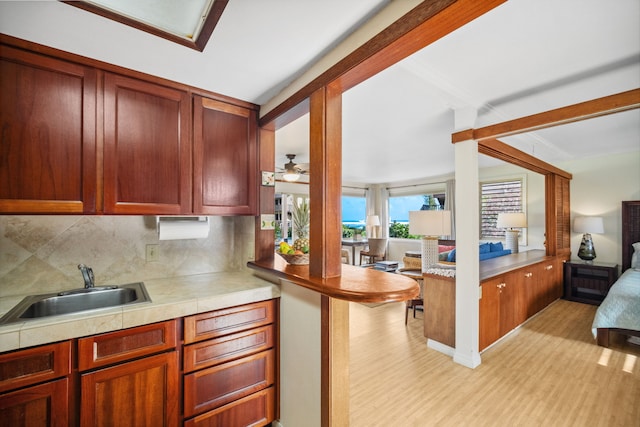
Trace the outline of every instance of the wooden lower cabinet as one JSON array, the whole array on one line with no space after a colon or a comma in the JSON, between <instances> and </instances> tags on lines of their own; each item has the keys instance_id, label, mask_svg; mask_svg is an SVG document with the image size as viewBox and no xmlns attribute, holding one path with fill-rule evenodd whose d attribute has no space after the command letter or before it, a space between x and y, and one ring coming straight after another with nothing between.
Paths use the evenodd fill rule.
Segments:
<instances>
[{"instance_id":1,"label":"wooden lower cabinet","mask_svg":"<svg viewBox=\"0 0 640 427\"><path fill-rule=\"evenodd\" d=\"M276 329L275 325L276 313L275 300L270 300L201 314L185 318L183 404L185 426L215 426L236 427L269 425L275 418L276 398Z\"/></svg>"},{"instance_id":2,"label":"wooden lower cabinet","mask_svg":"<svg viewBox=\"0 0 640 427\"><path fill-rule=\"evenodd\" d=\"M148 357L87 373L81 375L81 391L80 416L81 426L177 426L179 419L178 352L174 350L170 352Z\"/></svg>"},{"instance_id":3,"label":"wooden lower cabinet","mask_svg":"<svg viewBox=\"0 0 640 427\"><path fill-rule=\"evenodd\" d=\"M48 426L136 427L211 426L237 427L270 425L277 415L277 300L269 300L97 335L0 354L0 426ZM180 346L179 335L184 320L184 345Z\"/></svg>"},{"instance_id":4,"label":"wooden lower cabinet","mask_svg":"<svg viewBox=\"0 0 640 427\"><path fill-rule=\"evenodd\" d=\"M80 426L167 426L177 426L179 421L179 354L177 348L176 320L172 320L78 339L78 365L81 373Z\"/></svg>"},{"instance_id":5,"label":"wooden lower cabinet","mask_svg":"<svg viewBox=\"0 0 640 427\"><path fill-rule=\"evenodd\" d=\"M55 427L69 425L70 417L69 411L71 360L71 341L66 341L47 345L0 354L0 424L4 426L51 426Z\"/></svg>"},{"instance_id":6,"label":"wooden lower cabinet","mask_svg":"<svg viewBox=\"0 0 640 427\"><path fill-rule=\"evenodd\" d=\"M562 289L557 275L558 262L554 257L541 262L522 267L506 273L486 280L481 283L481 298L479 304L479 351L483 350L559 298Z\"/></svg>"},{"instance_id":7,"label":"wooden lower cabinet","mask_svg":"<svg viewBox=\"0 0 640 427\"><path fill-rule=\"evenodd\" d=\"M454 348L455 346L455 292L456 283L454 278L447 277L428 274L423 274L424 298L424 336L429 339Z\"/></svg>"},{"instance_id":8,"label":"wooden lower cabinet","mask_svg":"<svg viewBox=\"0 0 640 427\"><path fill-rule=\"evenodd\" d=\"M501 276L483 282L481 286L481 297L479 301L479 350L481 351L500 338L501 334L500 310L502 287L506 285L505 279Z\"/></svg>"},{"instance_id":9,"label":"wooden lower cabinet","mask_svg":"<svg viewBox=\"0 0 640 427\"><path fill-rule=\"evenodd\" d=\"M66 377L55 381L29 387L4 394L0 396L0 424L5 426L46 427L65 427L69 425L69 381Z\"/></svg>"}]
</instances>

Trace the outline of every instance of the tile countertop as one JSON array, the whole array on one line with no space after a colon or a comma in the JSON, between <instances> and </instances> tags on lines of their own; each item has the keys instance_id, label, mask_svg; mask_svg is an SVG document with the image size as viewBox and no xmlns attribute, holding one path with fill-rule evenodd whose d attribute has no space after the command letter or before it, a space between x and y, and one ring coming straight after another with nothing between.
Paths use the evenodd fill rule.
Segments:
<instances>
[{"instance_id":1,"label":"tile countertop","mask_svg":"<svg viewBox=\"0 0 640 427\"><path fill-rule=\"evenodd\" d=\"M23 348L74 338L98 334L195 314L280 297L280 291L277 285L249 273L212 273L143 281L151 299L151 303L143 303L117 307L100 309L9 324L0 326L0 352ZM0 298L0 317L6 313L27 295Z\"/></svg>"}]
</instances>

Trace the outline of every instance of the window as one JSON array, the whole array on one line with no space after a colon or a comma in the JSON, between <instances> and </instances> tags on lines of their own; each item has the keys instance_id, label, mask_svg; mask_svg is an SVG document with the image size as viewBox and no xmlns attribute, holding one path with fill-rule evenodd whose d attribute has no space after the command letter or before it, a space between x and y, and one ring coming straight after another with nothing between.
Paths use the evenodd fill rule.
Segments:
<instances>
[{"instance_id":1,"label":"window","mask_svg":"<svg viewBox=\"0 0 640 427\"><path fill-rule=\"evenodd\" d=\"M505 233L503 229L496 228L497 217L499 213L506 212L523 212L523 178L508 180L481 183L481 205L480 214L481 224L480 239L504 238Z\"/></svg>"},{"instance_id":2,"label":"window","mask_svg":"<svg viewBox=\"0 0 640 427\"><path fill-rule=\"evenodd\" d=\"M421 236L415 236L409 235L409 211L428 210L436 210L444 208L444 202L445 196L443 192L436 194L423 194L413 195L389 196L389 215L390 219L389 232L389 237L406 238L418 238Z\"/></svg>"},{"instance_id":3,"label":"window","mask_svg":"<svg viewBox=\"0 0 640 427\"><path fill-rule=\"evenodd\" d=\"M365 229L366 211L366 198L362 196L342 196L341 200L342 206L342 215L343 237L353 237L356 230L361 231Z\"/></svg>"}]
</instances>

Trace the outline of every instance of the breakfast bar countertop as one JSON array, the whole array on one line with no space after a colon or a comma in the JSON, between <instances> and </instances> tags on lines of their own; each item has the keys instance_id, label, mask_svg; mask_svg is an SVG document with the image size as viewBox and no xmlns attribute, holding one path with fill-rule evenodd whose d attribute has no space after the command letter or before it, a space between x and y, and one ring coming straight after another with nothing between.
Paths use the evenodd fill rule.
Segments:
<instances>
[{"instance_id":1,"label":"breakfast bar countertop","mask_svg":"<svg viewBox=\"0 0 640 427\"><path fill-rule=\"evenodd\" d=\"M143 280L152 302L99 309L8 324L0 326L0 352L40 345L68 339L104 333L239 305L280 297L280 290L278 286L249 272L221 272L148 280ZM0 315L1 317L28 295L18 295L0 298Z\"/></svg>"}]
</instances>

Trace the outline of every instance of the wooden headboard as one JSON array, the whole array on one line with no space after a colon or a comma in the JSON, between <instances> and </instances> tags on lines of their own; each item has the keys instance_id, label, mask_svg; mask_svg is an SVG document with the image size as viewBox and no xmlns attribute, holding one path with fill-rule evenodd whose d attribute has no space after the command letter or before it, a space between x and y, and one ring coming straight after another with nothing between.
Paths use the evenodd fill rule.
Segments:
<instances>
[{"instance_id":1,"label":"wooden headboard","mask_svg":"<svg viewBox=\"0 0 640 427\"><path fill-rule=\"evenodd\" d=\"M622 272L631 267L631 260L633 253L633 249L632 244L636 242L640 242L640 200L634 201L622 201Z\"/></svg>"}]
</instances>

